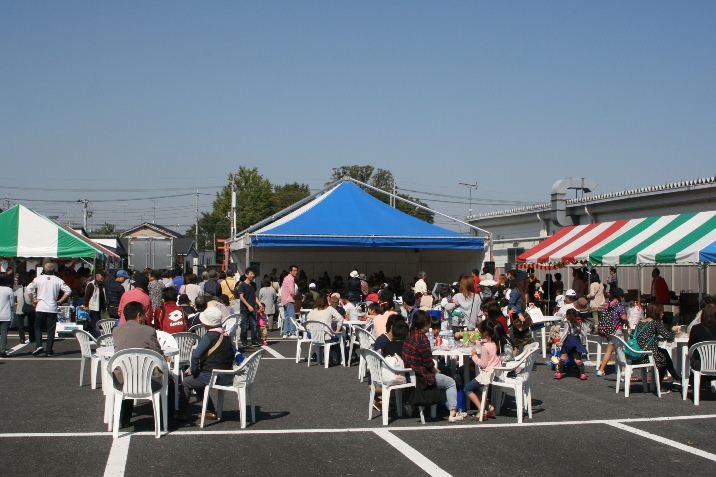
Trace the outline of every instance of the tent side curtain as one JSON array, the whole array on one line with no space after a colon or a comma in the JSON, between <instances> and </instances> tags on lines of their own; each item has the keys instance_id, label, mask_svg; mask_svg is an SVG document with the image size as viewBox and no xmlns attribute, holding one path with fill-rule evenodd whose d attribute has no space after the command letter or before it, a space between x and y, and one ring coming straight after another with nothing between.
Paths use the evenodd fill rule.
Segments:
<instances>
[{"instance_id":1,"label":"tent side curtain","mask_svg":"<svg viewBox=\"0 0 716 477\"><path fill-rule=\"evenodd\" d=\"M263 234L259 235L251 235L251 243L253 247L312 246L364 247L422 248L429 249L479 250L484 248L484 240L474 237L466 237L462 239L454 237L438 237L364 236L288 236Z\"/></svg>"},{"instance_id":2,"label":"tent side curtain","mask_svg":"<svg viewBox=\"0 0 716 477\"><path fill-rule=\"evenodd\" d=\"M518 257L519 262L534 263L566 264L578 262L604 265L674 263L695 263L701 261L711 262L716 256L716 211L710 211L592 224L581 226L566 227L537 246Z\"/></svg>"}]
</instances>

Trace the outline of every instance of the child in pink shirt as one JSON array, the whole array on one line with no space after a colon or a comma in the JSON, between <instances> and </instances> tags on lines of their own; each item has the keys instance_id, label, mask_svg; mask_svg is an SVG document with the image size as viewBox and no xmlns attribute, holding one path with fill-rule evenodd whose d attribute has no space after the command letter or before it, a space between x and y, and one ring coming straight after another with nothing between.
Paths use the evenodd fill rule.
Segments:
<instances>
[{"instance_id":1,"label":"child in pink shirt","mask_svg":"<svg viewBox=\"0 0 716 477\"><path fill-rule=\"evenodd\" d=\"M464 392L473 404L480 410L481 403L477 393L481 386L488 386L492 379L493 373L493 368L501 366L499 343L495 327L495 323L489 320L483 320L478 327L483 341L480 355L478 358L476 349L472 348L472 359L476 366L477 373L477 377L464 386ZM495 417L494 406L488 405L482 418ZM480 416L476 415L470 419L480 421Z\"/></svg>"}]
</instances>

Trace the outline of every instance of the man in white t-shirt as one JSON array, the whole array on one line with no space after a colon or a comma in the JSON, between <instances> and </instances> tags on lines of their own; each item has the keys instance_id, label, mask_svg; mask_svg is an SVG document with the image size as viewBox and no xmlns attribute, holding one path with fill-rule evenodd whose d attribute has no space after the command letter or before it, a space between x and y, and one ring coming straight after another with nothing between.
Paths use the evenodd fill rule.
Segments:
<instances>
[{"instance_id":1,"label":"man in white t-shirt","mask_svg":"<svg viewBox=\"0 0 716 477\"><path fill-rule=\"evenodd\" d=\"M39 356L44 350L48 358L54 356L53 347L57 318L59 311L58 307L69 298L72 292L69 286L60 278L55 275L56 269L54 263L48 263L43 266L44 274L37 277L27 288L33 303L36 307L35 332L36 344L36 348L33 352L33 356ZM42 347L42 325L44 321L47 326L47 350Z\"/></svg>"}]
</instances>

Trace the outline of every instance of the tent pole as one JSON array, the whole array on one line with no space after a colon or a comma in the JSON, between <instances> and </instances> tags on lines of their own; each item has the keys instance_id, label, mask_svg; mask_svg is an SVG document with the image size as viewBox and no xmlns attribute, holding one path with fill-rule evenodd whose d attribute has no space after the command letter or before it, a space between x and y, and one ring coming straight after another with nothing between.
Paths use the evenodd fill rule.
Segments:
<instances>
[{"instance_id":1,"label":"tent pole","mask_svg":"<svg viewBox=\"0 0 716 477\"><path fill-rule=\"evenodd\" d=\"M703 287L702 286L702 282L703 268L704 264L703 262L699 262L697 267L698 271L698 277L699 295L698 300L699 298L699 307L702 299L702 291Z\"/></svg>"}]
</instances>

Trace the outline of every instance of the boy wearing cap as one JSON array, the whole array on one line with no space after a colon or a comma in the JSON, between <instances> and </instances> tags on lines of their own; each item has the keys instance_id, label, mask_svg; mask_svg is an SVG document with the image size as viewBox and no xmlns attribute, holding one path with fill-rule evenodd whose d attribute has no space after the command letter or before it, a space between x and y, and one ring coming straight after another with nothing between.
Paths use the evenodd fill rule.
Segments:
<instances>
[{"instance_id":1,"label":"boy wearing cap","mask_svg":"<svg viewBox=\"0 0 716 477\"><path fill-rule=\"evenodd\" d=\"M197 400L201 401L204 396L204 389L209 384L213 369L231 370L234 362L234 354L229 336L222 327L222 315L220 309L209 307L198 316L207 331L191 355L190 366L182 382L182 391L180 395L179 410L176 420L187 420L187 412L189 400L192 391L196 391ZM217 420L214 404L209 396L208 398L205 417L211 420ZM219 375L216 380L217 385L229 385L233 380L234 375Z\"/></svg>"},{"instance_id":2,"label":"boy wearing cap","mask_svg":"<svg viewBox=\"0 0 716 477\"><path fill-rule=\"evenodd\" d=\"M115 319L119 317L118 309L121 298L125 291L123 284L125 281L129 279L129 274L124 270L120 270L116 272L115 279L108 282L105 288L107 303L107 309L109 317Z\"/></svg>"}]
</instances>

